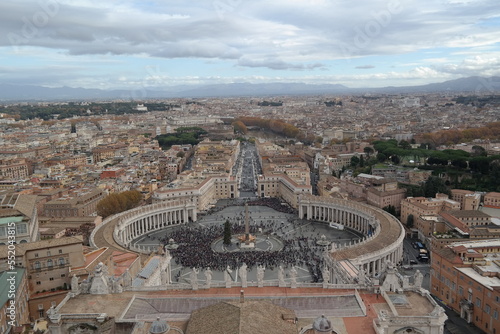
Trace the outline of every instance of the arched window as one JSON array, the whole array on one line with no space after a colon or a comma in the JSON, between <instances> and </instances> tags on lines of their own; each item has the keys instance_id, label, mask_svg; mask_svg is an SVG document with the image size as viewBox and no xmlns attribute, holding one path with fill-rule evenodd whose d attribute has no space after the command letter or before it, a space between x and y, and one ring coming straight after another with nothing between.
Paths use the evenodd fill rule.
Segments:
<instances>
[{"instance_id":1,"label":"arched window","mask_svg":"<svg viewBox=\"0 0 500 334\"><path fill-rule=\"evenodd\" d=\"M63 266L65 263L64 258L60 257L62 258L59 258L59 265Z\"/></svg>"},{"instance_id":2,"label":"arched window","mask_svg":"<svg viewBox=\"0 0 500 334\"><path fill-rule=\"evenodd\" d=\"M36 261L34 264L34 269L41 269L41 265L39 261Z\"/></svg>"},{"instance_id":3,"label":"arched window","mask_svg":"<svg viewBox=\"0 0 500 334\"><path fill-rule=\"evenodd\" d=\"M50 260L47 260L47 266L48 268L52 268L53 267L53 263L52 259L48 259Z\"/></svg>"}]
</instances>

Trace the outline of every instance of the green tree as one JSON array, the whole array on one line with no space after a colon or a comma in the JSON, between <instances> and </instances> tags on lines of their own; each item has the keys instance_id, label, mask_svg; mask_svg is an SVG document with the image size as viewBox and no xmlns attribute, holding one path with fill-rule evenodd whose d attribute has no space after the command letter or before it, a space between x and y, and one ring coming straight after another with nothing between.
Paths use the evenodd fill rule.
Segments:
<instances>
[{"instance_id":1,"label":"green tree","mask_svg":"<svg viewBox=\"0 0 500 334\"><path fill-rule=\"evenodd\" d=\"M365 163L364 162L364 157L362 154L359 159L359 165L360 167L364 167Z\"/></svg>"},{"instance_id":2,"label":"green tree","mask_svg":"<svg viewBox=\"0 0 500 334\"><path fill-rule=\"evenodd\" d=\"M414 218L413 214L409 214L407 218L407 222L406 224L408 228L413 228L414 224Z\"/></svg>"},{"instance_id":3,"label":"green tree","mask_svg":"<svg viewBox=\"0 0 500 334\"><path fill-rule=\"evenodd\" d=\"M229 220L226 220L225 224L224 222L224 227L223 244L226 245L231 245L231 226Z\"/></svg>"},{"instance_id":4,"label":"green tree","mask_svg":"<svg viewBox=\"0 0 500 334\"><path fill-rule=\"evenodd\" d=\"M393 205L389 205L385 207L384 206L383 210L393 215L396 215L396 209Z\"/></svg>"},{"instance_id":5,"label":"green tree","mask_svg":"<svg viewBox=\"0 0 500 334\"><path fill-rule=\"evenodd\" d=\"M430 176L426 181L423 188L425 197L434 197L438 193L443 193L448 194L450 193L444 182L440 177L434 176Z\"/></svg>"},{"instance_id":6,"label":"green tree","mask_svg":"<svg viewBox=\"0 0 500 334\"><path fill-rule=\"evenodd\" d=\"M398 145L400 148L401 146L401 148L406 150L411 149L411 145L408 141L404 140L401 140Z\"/></svg>"},{"instance_id":7,"label":"green tree","mask_svg":"<svg viewBox=\"0 0 500 334\"><path fill-rule=\"evenodd\" d=\"M374 151L372 147L366 146L363 150L365 154L366 154L368 158L374 153Z\"/></svg>"},{"instance_id":8,"label":"green tree","mask_svg":"<svg viewBox=\"0 0 500 334\"><path fill-rule=\"evenodd\" d=\"M360 158L357 156L352 156L350 165L354 167L358 165L359 165L360 161Z\"/></svg>"},{"instance_id":9,"label":"green tree","mask_svg":"<svg viewBox=\"0 0 500 334\"><path fill-rule=\"evenodd\" d=\"M387 156L383 153L378 153L376 157L379 162L384 162L387 158Z\"/></svg>"},{"instance_id":10,"label":"green tree","mask_svg":"<svg viewBox=\"0 0 500 334\"><path fill-rule=\"evenodd\" d=\"M393 163L397 165L398 164L400 163L400 157L397 155L392 155L390 158Z\"/></svg>"},{"instance_id":11,"label":"green tree","mask_svg":"<svg viewBox=\"0 0 500 334\"><path fill-rule=\"evenodd\" d=\"M478 145L474 145L473 147L472 145L472 150L471 155L475 157L478 156L487 156L487 153L484 147Z\"/></svg>"}]
</instances>

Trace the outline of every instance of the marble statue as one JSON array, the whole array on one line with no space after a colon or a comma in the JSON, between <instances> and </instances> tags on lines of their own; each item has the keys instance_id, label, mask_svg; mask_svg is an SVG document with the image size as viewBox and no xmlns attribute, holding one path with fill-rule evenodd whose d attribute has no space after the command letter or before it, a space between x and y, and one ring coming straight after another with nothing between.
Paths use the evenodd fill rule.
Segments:
<instances>
[{"instance_id":1,"label":"marble statue","mask_svg":"<svg viewBox=\"0 0 500 334\"><path fill-rule=\"evenodd\" d=\"M95 267L95 269L90 288L90 294L109 294L111 289L110 288L108 282L108 274L107 276L108 271L106 266L101 262Z\"/></svg>"},{"instance_id":2,"label":"marble statue","mask_svg":"<svg viewBox=\"0 0 500 334\"><path fill-rule=\"evenodd\" d=\"M290 274L291 286L292 288L296 288L297 284L297 271L295 267L296 266L292 266L291 271L290 269Z\"/></svg>"},{"instance_id":3,"label":"marble statue","mask_svg":"<svg viewBox=\"0 0 500 334\"><path fill-rule=\"evenodd\" d=\"M284 269L282 265L280 265L278 269L278 286L280 287L284 287L286 285L285 280L285 276Z\"/></svg>"},{"instance_id":4,"label":"marble statue","mask_svg":"<svg viewBox=\"0 0 500 334\"><path fill-rule=\"evenodd\" d=\"M240 267L238 272L241 279L242 287L247 287L247 266L244 262L241 267Z\"/></svg>"},{"instance_id":5,"label":"marble statue","mask_svg":"<svg viewBox=\"0 0 500 334\"><path fill-rule=\"evenodd\" d=\"M232 278L230 274L232 273L232 271L228 265L225 271L224 272L224 279L226 286L226 288L230 288L232 284Z\"/></svg>"},{"instance_id":6,"label":"marble statue","mask_svg":"<svg viewBox=\"0 0 500 334\"><path fill-rule=\"evenodd\" d=\"M323 283L327 284L330 283L330 273L329 269L325 266L323 269L322 273L323 279Z\"/></svg>"},{"instance_id":7,"label":"marble statue","mask_svg":"<svg viewBox=\"0 0 500 334\"><path fill-rule=\"evenodd\" d=\"M210 288L211 283L212 279L212 272L209 266L204 272L205 278L205 286L206 288Z\"/></svg>"},{"instance_id":8,"label":"marble statue","mask_svg":"<svg viewBox=\"0 0 500 334\"><path fill-rule=\"evenodd\" d=\"M258 265L257 270L257 277L258 287L263 287L264 274L265 272L265 267L261 265Z\"/></svg>"},{"instance_id":9,"label":"marble statue","mask_svg":"<svg viewBox=\"0 0 500 334\"><path fill-rule=\"evenodd\" d=\"M358 282L360 285L364 285L366 282L366 274L362 267L358 270Z\"/></svg>"},{"instance_id":10,"label":"marble statue","mask_svg":"<svg viewBox=\"0 0 500 334\"><path fill-rule=\"evenodd\" d=\"M161 285L165 285L170 284L172 283L171 274L171 261L172 257L166 245L164 248L163 258L161 259L160 266L160 279Z\"/></svg>"},{"instance_id":11,"label":"marble statue","mask_svg":"<svg viewBox=\"0 0 500 334\"><path fill-rule=\"evenodd\" d=\"M423 274L417 269L414 275L414 287L419 288L422 286L423 278Z\"/></svg>"},{"instance_id":12,"label":"marble statue","mask_svg":"<svg viewBox=\"0 0 500 334\"><path fill-rule=\"evenodd\" d=\"M74 294L78 294L79 292L78 278L74 273L73 276L71 280L71 290Z\"/></svg>"},{"instance_id":13,"label":"marble statue","mask_svg":"<svg viewBox=\"0 0 500 334\"><path fill-rule=\"evenodd\" d=\"M198 276L199 270L195 270L197 269L194 267L193 267L191 272L190 273L190 280L191 286L193 290L198 290Z\"/></svg>"}]
</instances>

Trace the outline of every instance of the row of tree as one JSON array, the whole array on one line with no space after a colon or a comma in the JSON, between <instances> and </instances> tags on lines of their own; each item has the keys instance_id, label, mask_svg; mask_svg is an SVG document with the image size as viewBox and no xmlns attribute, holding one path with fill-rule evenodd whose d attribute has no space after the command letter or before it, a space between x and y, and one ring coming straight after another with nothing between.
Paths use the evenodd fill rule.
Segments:
<instances>
[{"instance_id":1,"label":"row of tree","mask_svg":"<svg viewBox=\"0 0 500 334\"><path fill-rule=\"evenodd\" d=\"M97 214L105 218L112 215L137 207L141 203L142 199L142 195L139 191L133 190L116 193L112 193L107 196L97 203Z\"/></svg>"},{"instance_id":2,"label":"row of tree","mask_svg":"<svg viewBox=\"0 0 500 334\"><path fill-rule=\"evenodd\" d=\"M304 136L302 132L298 128L291 124L285 122L281 120L269 119L265 119L257 117L239 117L234 123L241 122L245 127L252 126L256 126L261 128L272 132L279 135L291 138L296 138L301 140L301 136Z\"/></svg>"},{"instance_id":3,"label":"row of tree","mask_svg":"<svg viewBox=\"0 0 500 334\"><path fill-rule=\"evenodd\" d=\"M431 133L425 133L418 136L418 141L421 142L430 143L434 147L442 145L447 145L456 144L464 142L470 142L476 139L483 139L496 140L500 139L500 122L493 122L482 127L472 128L462 130L454 129L444 130Z\"/></svg>"},{"instance_id":4,"label":"row of tree","mask_svg":"<svg viewBox=\"0 0 500 334\"><path fill-rule=\"evenodd\" d=\"M411 144L404 140L399 142L393 139L385 141L376 141L372 144L377 152L377 159L382 162L390 160L395 164L399 164L405 158L413 159L416 163L422 161L424 165L445 166L452 166L458 169L469 169L474 172L488 173L490 163L499 159L500 156L492 156L488 157L484 148L480 146L473 146L471 153L461 150L450 149L440 150L432 150L426 149L424 144L419 148L412 148Z\"/></svg>"},{"instance_id":5,"label":"row of tree","mask_svg":"<svg viewBox=\"0 0 500 334\"><path fill-rule=\"evenodd\" d=\"M116 115L145 113L136 109L137 102L124 102L102 103L90 103L87 105L81 105L70 102L70 103L63 105L50 105L46 106L30 105L23 106L21 105L16 105L8 106L1 111L18 119L25 120L39 118L39 119L48 120L53 119L57 114L57 119L63 119L82 116L89 116L89 110L92 115L118 114ZM148 103L144 105L150 110L168 110L177 106L166 103Z\"/></svg>"}]
</instances>

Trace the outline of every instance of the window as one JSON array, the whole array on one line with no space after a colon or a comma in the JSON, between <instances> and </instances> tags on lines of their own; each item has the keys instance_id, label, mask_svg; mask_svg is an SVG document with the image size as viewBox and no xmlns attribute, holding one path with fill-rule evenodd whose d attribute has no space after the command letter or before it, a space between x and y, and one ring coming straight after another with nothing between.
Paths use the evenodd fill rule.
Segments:
<instances>
[{"instance_id":1,"label":"window","mask_svg":"<svg viewBox=\"0 0 500 334\"><path fill-rule=\"evenodd\" d=\"M47 251L47 256L51 256L51 252L49 251Z\"/></svg>"},{"instance_id":2,"label":"window","mask_svg":"<svg viewBox=\"0 0 500 334\"><path fill-rule=\"evenodd\" d=\"M62 266L65 264L64 258L60 257L62 258L59 258L59 265Z\"/></svg>"},{"instance_id":3,"label":"window","mask_svg":"<svg viewBox=\"0 0 500 334\"><path fill-rule=\"evenodd\" d=\"M23 234L27 234L27 225L23 223L24 224L17 224L16 227L16 233L19 235Z\"/></svg>"},{"instance_id":4,"label":"window","mask_svg":"<svg viewBox=\"0 0 500 334\"><path fill-rule=\"evenodd\" d=\"M476 299L476 306L480 308L481 306L481 299L477 298Z\"/></svg>"},{"instance_id":5,"label":"window","mask_svg":"<svg viewBox=\"0 0 500 334\"><path fill-rule=\"evenodd\" d=\"M59 254L62 254L63 253L62 249L59 249Z\"/></svg>"},{"instance_id":6,"label":"window","mask_svg":"<svg viewBox=\"0 0 500 334\"><path fill-rule=\"evenodd\" d=\"M41 285L41 281L36 281L36 285Z\"/></svg>"},{"instance_id":7,"label":"window","mask_svg":"<svg viewBox=\"0 0 500 334\"><path fill-rule=\"evenodd\" d=\"M490 306L491 305L486 304L485 307L484 312L488 314L489 314L491 309Z\"/></svg>"},{"instance_id":8,"label":"window","mask_svg":"<svg viewBox=\"0 0 500 334\"><path fill-rule=\"evenodd\" d=\"M39 261L36 261L34 264L34 269L41 269L41 265Z\"/></svg>"},{"instance_id":9,"label":"window","mask_svg":"<svg viewBox=\"0 0 500 334\"><path fill-rule=\"evenodd\" d=\"M496 321L498 318L498 311L495 309L493 313L493 317Z\"/></svg>"},{"instance_id":10,"label":"window","mask_svg":"<svg viewBox=\"0 0 500 334\"><path fill-rule=\"evenodd\" d=\"M52 277L50 277L49 280L52 281L55 279Z\"/></svg>"},{"instance_id":11,"label":"window","mask_svg":"<svg viewBox=\"0 0 500 334\"><path fill-rule=\"evenodd\" d=\"M38 256L38 253L35 253L34 256L36 258L38 258L39 254Z\"/></svg>"},{"instance_id":12,"label":"window","mask_svg":"<svg viewBox=\"0 0 500 334\"><path fill-rule=\"evenodd\" d=\"M47 260L47 266L48 268L52 268L53 267L53 263L52 259L48 259L50 260Z\"/></svg>"}]
</instances>

